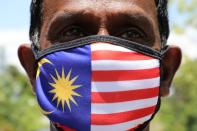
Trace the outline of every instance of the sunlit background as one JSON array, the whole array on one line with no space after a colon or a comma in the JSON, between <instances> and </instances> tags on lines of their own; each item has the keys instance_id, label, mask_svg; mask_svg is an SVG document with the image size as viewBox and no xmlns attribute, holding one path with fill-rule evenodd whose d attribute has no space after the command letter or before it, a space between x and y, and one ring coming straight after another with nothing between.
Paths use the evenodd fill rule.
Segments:
<instances>
[{"instance_id":1,"label":"sunlit background","mask_svg":"<svg viewBox=\"0 0 197 131\"><path fill-rule=\"evenodd\" d=\"M46 118L42 116L36 104L35 97L32 95L27 78L17 58L17 48L22 43L29 43L28 35L30 15L29 8L31 0L20 0L16 1L11 0L1 1L0 8L0 131L49 131L49 124ZM197 65L197 0L170 0L169 5L169 12L171 32L168 43L180 46L183 52L183 61L181 67L176 76L172 85L170 96L162 99L162 104L160 112L151 124L151 131L197 131Z\"/></svg>"}]
</instances>

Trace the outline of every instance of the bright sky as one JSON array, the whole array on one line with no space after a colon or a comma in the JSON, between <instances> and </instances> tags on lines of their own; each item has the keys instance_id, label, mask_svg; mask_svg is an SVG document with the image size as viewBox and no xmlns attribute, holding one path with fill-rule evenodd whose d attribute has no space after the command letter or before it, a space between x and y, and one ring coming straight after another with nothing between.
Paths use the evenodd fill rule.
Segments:
<instances>
[{"instance_id":1,"label":"bright sky","mask_svg":"<svg viewBox=\"0 0 197 131\"><path fill-rule=\"evenodd\" d=\"M20 30L18 29L22 30L30 28L29 27L30 9L29 10L31 0L22 0L15 2L12 1L14 0L2 0L0 6L0 19L1 17L0 26L0 30L11 30L9 29ZM177 12L176 7L176 5L173 5L170 9L170 15L171 21L174 21L178 16L180 17ZM179 23L183 23L183 19L179 19L182 20L177 22Z\"/></svg>"},{"instance_id":2,"label":"bright sky","mask_svg":"<svg viewBox=\"0 0 197 131\"><path fill-rule=\"evenodd\" d=\"M31 0L1 0L0 9L0 19L1 17L0 24L0 30L15 29L27 29L29 25L29 8Z\"/></svg>"}]
</instances>

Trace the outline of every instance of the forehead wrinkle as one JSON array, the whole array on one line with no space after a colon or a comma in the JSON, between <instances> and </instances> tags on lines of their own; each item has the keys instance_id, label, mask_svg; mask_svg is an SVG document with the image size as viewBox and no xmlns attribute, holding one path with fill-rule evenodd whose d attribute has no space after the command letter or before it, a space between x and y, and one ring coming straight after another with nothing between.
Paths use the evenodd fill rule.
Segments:
<instances>
[{"instance_id":1,"label":"forehead wrinkle","mask_svg":"<svg viewBox=\"0 0 197 131\"><path fill-rule=\"evenodd\" d=\"M145 18L146 21L149 22L150 25L154 25L154 20L155 19L151 18L150 14L146 12L143 8L131 2L131 1L127 4L126 5L130 7L131 8L123 8L123 6L125 3L123 4L119 1L115 1L118 3L114 4L117 6L110 6L110 4L107 6L111 7L109 8L100 7L100 9L97 9L93 7L87 7L87 5L80 6L77 6L79 8L75 8L76 6L70 6L68 5L67 7L63 6L63 8L52 15L51 14L49 19L48 17L48 26L50 26L56 18L61 17L65 17L65 21L67 17L68 18L74 18L70 16L75 16L79 15L84 16L91 16L91 18L97 18L101 20L102 19L108 17L106 18L114 17L114 16L118 18L118 16L126 16L130 22L132 19L136 19ZM104 9L101 9L102 8Z\"/></svg>"},{"instance_id":2,"label":"forehead wrinkle","mask_svg":"<svg viewBox=\"0 0 197 131\"><path fill-rule=\"evenodd\" d=\"M88 7L84 6L81 6L76 8L74 7L68 7L63 9L63 12L73 14L71 13L76 14L81 14L85 15L84 14L88 15L89 14L97 16L102 16L101 14L113 15L118 14L126 14L132 16L137 16L135 17L142 16L151 16L150 14L141 7L137 6L139 5L133 4L130 2L130 5L126 4L131 8L123 8L126 7L120 4L114 4L113 6L107 5L105 5L109 7L107 8L106 8L102 6L96 6L95 8L95 5L91 7L87 6Z\"/></svg>"},{"instance_id":3,"label":"forehead wrinkle","mask_svg":"<svg viewBox=\"0 0 197 131\"><path fill-rule=\"evenodd\" d=\"M93 15L95 14L93 14L89 12L83 11L84 10L80 11L67 11L63 10L65 11L61 11L55 14L53 18L50 20L49 25L50 26L53 22L58 20L59 19L66 21L67 20L74 19L80 17L87 16L93 18L97 17Z\"/></svg>"},{"instance_id":4,"label":"forehead wrinkle","mask_svg":"<svg viewBox=\"0 0 197 131\"><path fill-rule=\"evenodd\" d=\"M71 13L72 12L83 12L83 14L94 14L94 16L97 16L101 18L107 17L106 14L112 14L112 15L121 13L128 14L133 17L134 15L134 18L138 18L142 16L142 15L149 19L153 24L155 29L157 30L157 24L158 26L157 17L157 13L156 9L155 0L149 0L149 2L146 1L148 0L44 0L43 14L42 23L43 23L42 27L41 32L43 35L47 32L49 25L50 22L56 17L58 13L67 12Z\"/></svg>"},{"instance_id":5,"label":"forehead wrinkle","mask_svg":"<svg viewBox=\"0 0 197 131\"><path fill-rule=\"evenodd\" d=\"M135 10L140 10L138 9L144 10L148 13L145 15L150 15L155 18L156 16L155 3L154 0L149 0L149 2L143 2L146 0L44 0L44 5L45 5L44 9L44 13L47 15L44 15L44 19L49 18L49 19L56 13L61 9L62 10L69 12L84 10L84 12L94 12L94 14L96 14L100 15L107 12L108 13L114 12L115 13L126 11L130 10L130 12L135 12ZM155 11L151 11L152 9L155 10Z\"/></svg>"}]
</instances>

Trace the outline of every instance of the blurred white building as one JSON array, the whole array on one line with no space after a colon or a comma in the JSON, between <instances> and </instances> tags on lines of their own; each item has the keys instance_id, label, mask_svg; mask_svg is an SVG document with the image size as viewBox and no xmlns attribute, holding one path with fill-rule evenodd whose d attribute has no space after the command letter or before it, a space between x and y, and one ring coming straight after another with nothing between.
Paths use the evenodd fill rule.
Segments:
<instances>
[{"instance_id":1,"label":"blurred white building","mask_svg":"<svg viewBox=\"0 0 197 131\"><path fill-rule=\"evenodd\" d=\"M181 34L179 34L171 33L170 38L169 36L168 44L176 45L180 47L182 49L183 55L185 55L190 58L193 59L197 59L197 29L196 29L192 27L188 27L185 29L185 33Z\"/></svg>"},{"instance_id":2,"label":"blurred white building","mask_svg":"<svg viewBox=\"0 0 197 131\"><path fill-rule=\"evenodd\" d=\"M25 43L29 43L28 32L29 31L23 30L0 30L0 66L1 70L7 65L15 65L20 69L22 70L22 68L18 59L17 50L20 44Z\"/></svg>"}]
</instances>

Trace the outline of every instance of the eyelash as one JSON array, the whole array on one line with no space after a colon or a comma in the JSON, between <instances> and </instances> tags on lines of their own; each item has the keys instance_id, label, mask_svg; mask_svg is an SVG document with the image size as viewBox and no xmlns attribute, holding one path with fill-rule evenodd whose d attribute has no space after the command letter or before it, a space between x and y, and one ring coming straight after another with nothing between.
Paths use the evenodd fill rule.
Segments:
<instances>
[{"instance_id":1,"label":"eyelash","mask_svg":"<svg viewBox=\"0 0 197 131\"><path fill-rule=\"evenodd\" d=\"M83 37L88 36L88 33L83 30L84 29L79 26L74 25L72 26L71 26L60 31L59 36L59 40L64 42L67 41L73 40L79 38ZM139 40L141 41L145 38L146 34L140 29L135 27L130 27L132 28L129 28L123 31L117 35L115 35L115 36L125 39L133 41L139 42Z\"/></svg>"},{"instance_id":2,"label":"eyelash","mask_svg":"<svg viewBox=\"0 0 197 131\"><path fill-rule=\"evenodd\" d=\"M116 36L120 37L121 37L121 38L130 40L135 39L142 39L146 37L144 36L146 36L144 32L139 29L135 27L130 27L132 28L128 28L128 29L123 31ZM126 36L127 35L129 36Z\"/></svg>"},{"instance_id":3,"label":"eyelash","mask_svg":"<svg viewBox=\"0 0 197 131\"><path fill-rule=\"evenodd\" d=\"M71 26L67 28L64 28L64 29L60 31L59 35L59 39L65 41L67 41L83 37L87 35L83 30L81 27L77 26Z\"/></svg>"}]
</instances>

